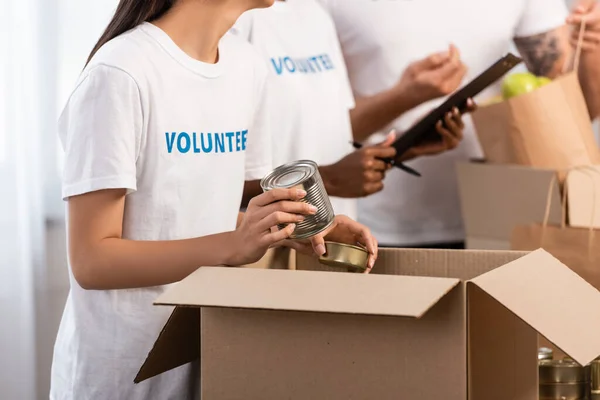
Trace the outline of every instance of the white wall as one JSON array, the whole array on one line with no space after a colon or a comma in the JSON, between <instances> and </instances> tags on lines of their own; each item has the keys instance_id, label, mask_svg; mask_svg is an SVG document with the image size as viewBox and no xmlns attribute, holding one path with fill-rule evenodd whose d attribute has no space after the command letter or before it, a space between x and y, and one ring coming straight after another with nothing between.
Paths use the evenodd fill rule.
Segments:
<instances>
[{"instance_id":1,"label":"white wall","mask_svg":"<svg viewBox=\"0 0 600 400\"><path fill-rule=\"evenodd\" d=\"M40 14L44 15L42 31L43 57L48 78L43 90L45 94L45 118L48 122L44 138L44 156L45 174L44 178L46 221L46 263L35 276L35 338L36 342L35 363L35 373L25 377L35 389L35 399L47 399L50 385L50 370L54 343L68 290L68 279L65 238L64 213L64 205L60 198L60 165L62 152L59 148L56 129L56 120L78 77L92 48L108 22L119 0L96 0L92 1L70 0L39 0ZM35 387L30 381L35 376ZM22 397L18 400L29 400Z\"/></svg>"}]
</instances>

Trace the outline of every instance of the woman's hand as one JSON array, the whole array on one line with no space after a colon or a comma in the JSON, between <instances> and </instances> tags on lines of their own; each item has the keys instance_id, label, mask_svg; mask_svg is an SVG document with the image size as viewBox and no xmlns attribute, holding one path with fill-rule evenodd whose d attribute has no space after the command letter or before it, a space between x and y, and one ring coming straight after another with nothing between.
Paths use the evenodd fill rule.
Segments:
<instances>
[{"instance_id":1,"label":"woman's hand","mask_svg":"<svg viewBox=\"0 0 600 400\"><path fill-rule=\"evenodd\" d=\"M582 21L585 21L585 29L582 46L582 50L587 51L597 51L600 47L600 3L595 0L579 0L575 2L572 12L567 19L567 24L573 27L570 39L570 42L573 47L577 46Z\"/></svg>"},{"instance_id":2,"label":"woman's hand","mask_svg":"<svg viewBox=\"0 0 600 400\"><path fill-rule=\"evenodd\" d=\"M343 215L339 215L335 217L333 224L328 229L306 241L286 240L283 244L305 254L320 256L326 253L325 240L330 241L354 245L360 245L366 248L369 253L367 269L364 273L368 273L373 267L377 258L378 250L378 243L367 227Z\"/></svg>"},{"instance_id":3,"label":"woman's hand","mask_svg":"<svg viewBox=\"0 0 600 400\"><path fill-rule=\"evenodd\" d=\"M454 149L459 145L463 138L464 123L462 119L462 115L457 108L445 115L443 123L441 119L436 125L436 131L440 134L442 141L427 142L411 148L406 152L397 158L396 162L404 162L418 157L436 155ZM468 99L466 112L473 112L476 108L476 104L472 99Z\"/></svg>"},{"instance_id":4,"label":"woman's hand","mask_svg":"<svg viewBox=\"0 0 600 400\"><path fill-rule=\"evenodd\" d=\"M337 197L350 198L355 198L367 196L380 191L383 189L383 180L385 176L385 172L392 167L381 159L393 159L396 155L396 150L392 145L396 136L392 131L388 136L384 142L378 145L364 147L351 153L336 163L328 166L324 166L319 169L324 182L325 187L329 195Z\"/></svg>"},{"instance_id":5,"label":"woman's hand","mask_svg":"<svg viewBox=\"0 0 600 400\"><path fill-rule=\"evenodd\" d=\"M245 212L236 230L231 233L232 241L230 247L231 253L227 259L227 265L241 265L253 263L262 258L268 249L288 238L294 231L296 224L304 220L304 215L316 214L316 208L308 203L297 201L306 196L306 191L298 189L274 189L251 199ZM274 229L279 224L288 224L283 230Z\"/></svg>"},{"instance_id":6,"label":"woman's hand","mask_svg":"<svg viewBox=\"0 0 600 400\"><path fill-rule=\"evenodd\" d=\"M466 74L467 69L464 63L460 59L460 55L458 49L451 44L447 52L436 53L431 55L424 59L412 63L407 67L395 88L399 95L409 97L413 106L416 106L430 100L445 96L453 92L458 88Z\"/></svg>"}]
</instances>

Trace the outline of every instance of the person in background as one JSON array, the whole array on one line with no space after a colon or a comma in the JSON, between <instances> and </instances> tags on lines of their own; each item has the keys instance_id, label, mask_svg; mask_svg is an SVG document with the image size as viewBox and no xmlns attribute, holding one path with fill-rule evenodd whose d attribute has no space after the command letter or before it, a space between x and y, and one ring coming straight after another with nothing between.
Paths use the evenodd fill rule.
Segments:
<instances>
[{"instance_id":1,"label":"person in background","mask_svg":"<svg viewBox=\"0 0 600 400\"><path fill-rule=\"evenodd\" d=\"M465 82L472 79L508 52L512 43L516 44L529 70L536 74L553 78L561 74L564 63L572 58L573 48L569 44L569 33L565 23L567 12L564 0L517 0L495 1L465 0L448 1L444 0L415 1L319 0L326 6L334 20L357 104L351 115L355 138L359 140L380 140L381 132L394 127L400 132L413 124L424 112L441 103L455 88L447 82ZM384 246L405 247L464 248L464 235L454 166L456 162L482 156L470 119L465 119L464 139L456 149L432 158L415 160L409 165L423 174L420 179L394 170L387 174L385 191L359 201L359 221L369 226ZM415 91L404 99L404 108L413 109L402 114L393 108L398 104L382 97L379 115L361 112L360 103L377 93L397 90L406 78L420 72L410 65L413 60L447 47L449 42L460 51L460 59L468 69L466 75L458 68L429 89L440 98L420 105L420 97L426 90ZM600 59L596 51L588 50L582 57L580 77L591 116L598 116L600 93ZM576 25L581 19L591 15L595 16L586 34L586 49L596 48L599 40L597 16L599 7L595 1L579 1L577 11L571 16L570 23ZM482 94L482 98L490 97L496 87Z\"/></svg>"},{"instance_id":2,"label":"person in background","mask_svg":"<svg viewBox=\"0 0 600 400\"><path fill-rule=\"evenodd\" d=\"M60 139L65 150L63 195L68 207L68 244L71 287L55 344L50 398L54 400L157 400L194 398L198 374L189 364L134 386L133 380L172 310L151 306L168 285L180 280L200 266L239 266L258 261L270 247L294 244L288 238L297 223L317 210L301 200L307 193L296 189L278 189L252 198L245 214L238 213L245 179L256 179L271 171L270 133L265 118L264 90L267 71L248 43L227 33L240 14L251 8L271 6L273 0L121 0L114 16L93 51L59 120ZM370 252L369 265L374 265L378 245L367 228L345 217L338 217L327 231L304 244L312 254L324 254L324 238L345 243L360 242ZM289 224L282 230L272 229L280 223Z\"/></svg>"},{"instance_id":3,"label":"person in background","mask_svg":"<svg viewBox=\"0 0 600 400\"><path fill-rule=\"evenodd\" d=\"M336 213L356 218L356 198L367 196L382 190L384 176L390 166L380 159L395 158L395 149L391 146L395 138L394 133L389 134L382 142L353 151L353 136L349 112L355 105L339 43L331 17L317 0L279 0L271 8L249 11L239 18L232 31L252 43L270 70L269 95L270 125L273 131L272 153L274 166L301 159L309 159L316 162ZM460 114L455 110L438 123L437 130L444 140L416 147L397 161L402 161L422 155L436 154L456 147L461 140L463 123ZM403 84L402 93L397 94L398 101L414 92L419 92L438 77L424 61L414 64L415 68L430 72L429 74L407 76ZM261 192L259 181L246 182L245 201ZM360 106L369 108L365 113L378 113L379 99L375 97L361 101ZM449 62L446 68L462 70L462 64ZM428 100L431 94L421 93L422 101ZM448 60L437 54L439 65ZM458 82L449 82L454 88Z\"/></svg>"}]
</instances>

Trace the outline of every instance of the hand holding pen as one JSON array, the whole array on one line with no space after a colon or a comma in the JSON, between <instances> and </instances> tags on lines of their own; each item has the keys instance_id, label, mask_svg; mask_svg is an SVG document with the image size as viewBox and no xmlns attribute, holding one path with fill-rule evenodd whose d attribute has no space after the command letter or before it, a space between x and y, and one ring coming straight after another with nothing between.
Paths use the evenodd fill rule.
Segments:
<instances>
[{"instance_id":1,"label":"hand holding pen","mask_svg":"<svg viewBox=\"0 0 600 400\"><path fill-rule=\"evenodd\" d=\"M476 110L476 104L472 99L468 99L464 112L462 113L456 107L445 115L443 119L438 121L435 127L436 132L440 135L440 140L427 142L414 146L404 153L396 156L394 159L386 159L385 162L415 176L422 176L418 172L402 163L422 156L430 156L439 154L454 149L459 145L463 138L464 122L461 117L463 113L471 112ZM357 149L362 147L361 143L353 142L353 146Z\"/></svg>"},{"instance_id":2,"label":"hand holding pen","mask_svg":"<svg viewBox=\"0 0 600 400\"><path fill-rule=\"evenodd\" d=\"M420 173L413 169L403 164L396 158L384 158L379 159L387 164L389 168L396 167L412 175L420 177ZM362 149L362 144L355 141L351 143L355 149ZM396 134L395 130L393 130L388 133L388 139L385 141L389 140L390 136L395 136Z\"/></svg>"}]
</instances>

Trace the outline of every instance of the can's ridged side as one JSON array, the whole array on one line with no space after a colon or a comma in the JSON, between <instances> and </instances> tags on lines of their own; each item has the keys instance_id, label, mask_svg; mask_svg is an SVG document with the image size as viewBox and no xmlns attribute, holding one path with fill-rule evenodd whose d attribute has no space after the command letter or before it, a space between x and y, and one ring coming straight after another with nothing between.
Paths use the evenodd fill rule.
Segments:
<instances>
[{"instance_id":1,"label":"can's ridged side","mask_svg":"<svg viewBox=\"0 0 600 400\"><path fill-rule=\"evenodd\" d=\"M296 188L303 189L307 194L301 201L313 205L318 209L316 215L306 215L304 220L296 224L296 227L290 238L295 239L305 239L314 236L328 228L333 222L335 216L334 211L318 170L318 166L313 161L305 160L300 160L277 167L261 181L261 186L264 192L277 188ZM285 228L288 224L279 224L277 228L281 229Z\"/></svg>"},{"instance_id":2,"label":"can's ridged side","mask_svg":"<svg viewBox=\"0 0 600 400\"><path fill-rule=\"evenodd\" d=\"M589 382L589 368L582 367L573 361L565 360L543 360L539 362L539 380L540 384L570 383Z\"/></svg>"},{"instance_id":3,"label":"can's ridged side","mask_svg":"<svg viewBox=\"0 0 600 400\"><path fill-rule=\"evenodd\" d=\"M591 362L590 367L590 376L591 388L592 392L597 392L598 396L600 396L600 359L599 361L598 359Z\"/></svg>"},{"instance_id":4,"label":"can's ridged side","mask_svg":"<svg viewBox=\"0 0 600 400\"><path fill-rule=\"evenodd\" d=\"M572 383L570 384L540 384L539 389L539 400L585 400L589 399L589 385L586 383Z\"/></svg>"}]
</instances>

